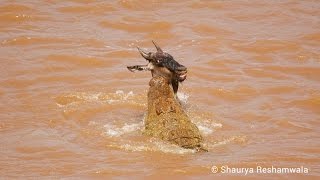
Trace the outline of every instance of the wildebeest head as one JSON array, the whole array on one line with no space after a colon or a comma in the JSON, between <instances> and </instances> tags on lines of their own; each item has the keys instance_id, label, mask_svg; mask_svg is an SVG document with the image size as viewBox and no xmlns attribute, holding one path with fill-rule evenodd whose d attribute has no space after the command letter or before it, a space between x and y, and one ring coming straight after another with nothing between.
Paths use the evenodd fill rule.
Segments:
<instances>
[{"instance_id":1,"label":"wildebeest head","mask_svg":"<svg viewBox=\"0 0 320 180\"><path fill-rule=\"evenodd\" d=\"M153 67L151 67L151 69L154 67L162 67L167 69L172 73L174 77L172 78L175 78L180 82L184 81L186 79L187 73L187 68L176 61L174 59L171 55L165 52L163 52L161 48L153 41L152 41L157 50L156 52L148 52L148 53L141 49L142 48L137 47L140 53Z\"/></svg>"}]
</instances>

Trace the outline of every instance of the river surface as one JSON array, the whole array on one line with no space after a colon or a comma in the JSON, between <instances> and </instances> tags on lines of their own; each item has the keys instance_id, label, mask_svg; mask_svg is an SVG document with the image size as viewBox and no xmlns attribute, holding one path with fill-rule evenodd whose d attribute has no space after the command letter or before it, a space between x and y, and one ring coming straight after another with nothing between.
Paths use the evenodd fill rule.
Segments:
<instances>
[{"instance_id":1,"label":"river surface","mask_svg":"<svg viewBox=\"0 0 320 180\"><path fill-rule=\"evenodd\" d=\"M113 177L126 178L187 178L213 179L219 177L241 179L248 177L259 178L301 178L318 179L320 174L320 0L285 0L281 1L241 0L226 1L134 0L105 1L91 0L44 1L28 0L24 1L0 0L0 179L104 179ZM163 49L188 68L188 78L180 87L178 95L186 112L204 136L208 153L197 153L142 135L144 118L146 114L148 82L151 76L149 72L129 72L125 66L147 63L137 51L136 45L148 51L155 51L151 40L156 41ZM226 165L230 168L255 168L259 166L266 168L307 168L308 172L299 174L287 173L222 173ZM218 167L218 173L211 172L213 165Z\"/></svg>"}]
</instances>

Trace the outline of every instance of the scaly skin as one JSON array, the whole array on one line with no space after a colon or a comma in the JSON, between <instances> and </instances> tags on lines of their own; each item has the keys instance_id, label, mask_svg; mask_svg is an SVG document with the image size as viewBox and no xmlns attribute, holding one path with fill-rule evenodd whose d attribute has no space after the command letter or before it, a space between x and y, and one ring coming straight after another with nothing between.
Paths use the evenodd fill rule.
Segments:
<instances>
[{"instance_id":1,"label":"scaly skin","mask_svg":"<svg viewBox=\"0 0 320 180\"><path fill-rule=\"evenodd\" d=\"M191 121L183 110L176 96L178 88L178 84L186 79L187 68L177 62L170 54L163 52L157 44L153 42L158 51L154 53L152 52L147 53L139 48L138 49L140 53L149 63L146 65L127 66L130 71L151 71L152 75L152 78L149 83L150 87L148 93L148 112L145 121L145 129L144 134L164 140L184 148L190 149L194 149L198 151L208 151L202 146L203 139L197 126L193 123ZM171 83L172 89L170 86Z\"/></svg>"},{"instance_id":2,"label":"scaly skin","mask_svg":"<svg viewBox=\"0 0 320 180\"><path fill-rule=\"evenodd\" d=\"M173 90L172 90L164 77L160 76L156 76L151 79L149 83L150 86L148 94L148 112L145 121L145 129L144 134L162 139L171 143L187 149L194 149L197 151L207 151L202 145L203 139L201 135L199 130L195 124L191 122L187 115L183 110L180 104L174 96Z\"/></svg>"}]
</instances>

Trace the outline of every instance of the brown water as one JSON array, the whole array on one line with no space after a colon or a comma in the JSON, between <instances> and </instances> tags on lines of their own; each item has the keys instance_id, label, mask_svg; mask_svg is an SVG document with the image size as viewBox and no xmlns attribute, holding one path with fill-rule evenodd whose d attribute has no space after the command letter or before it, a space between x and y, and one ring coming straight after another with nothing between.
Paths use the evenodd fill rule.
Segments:
<instances>
[{"instance_id":1,"label":"brown water","mask_svg":"<svg viewBox=\"0 0 320 180\"><path fill-rule=\"evenodd\" d=\"M187 177L215 178L222 177L244 178L244 174L211 173L211 166L248 167L301 167L309 168L308 174L250 174L246 176L258 178L278 177L319 178L320 170L320 2L316 0L260 1L168 1L131 0L111 1L81 0L57 1L12 1L0 0L0 7L0 102L0 179L37 179L74 178L138 177L161 178L165 176L178 178ZM131 73L126 69L126 65L144 64L145 60L137 52L136 45L154 52L151 40L155 40L163 48L189 69L188 77L179 90L185 110L204 136L209 153L196 153L142 135L144 117L146 112L147 92L150 73Z\"/></svg>"}]
</instances>

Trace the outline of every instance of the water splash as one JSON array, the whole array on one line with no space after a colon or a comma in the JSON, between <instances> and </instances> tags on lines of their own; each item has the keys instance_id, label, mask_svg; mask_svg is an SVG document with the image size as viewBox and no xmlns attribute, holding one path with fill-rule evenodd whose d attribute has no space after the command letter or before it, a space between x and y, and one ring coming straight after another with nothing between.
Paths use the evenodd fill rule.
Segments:
<instances>
[{"instance_id":1,"label":"water splash","mask_svg":"<svg viewBox=\"0 0 320 180\"><path fill-rule=\"evenodd\" d=\"M97 122L93 119L88 122L88 126L94 126L95 129L101 132L102 137L116 139L116 142L109 144L110 147L116 147L128 151L150 151L177 154L195 153L195 150L185 149L175 145L152 138L149 142L145 139L141 140L132 137L143 137L142 132L144 128L144 124L145 116L136 118L125 119L124 121L115 121L114 118L118 118L119 114L113 114L112 116L108 116L108 111L107 114L103 113L101 114L108 119L101 118L102 124L101 122ZM57 105L65 111L69 116L77 116L79 112L86 110L94 112L102 107L108 108L109 105L116 109L116 112L120 112L125 104L126 106L124 107L139 106L147 109L147 98L146 94L136 94L132 91L126 92L122 90L117 90L113 93L95 92L77 92L59 96L55 98ZM208 136L214 133L217 129L222 128L222 124L215 121L212 113L202 113L195 107L191 106L186 109L187 113L192 122L196 124L203 136ZM177 95L182 104L187 104L189 98L188 94L179 91ZM226 141L221 143L219 144L231 142L232 140ZM212 142L206 142L211 145L212 145ZM70 114L67 112L73 112Z\"/></svg>"},{"instance_id":2,"label":"water splash","mask_svg":"<svg viewBox=\"0 0 320 180\"><path fill-rule=\"evenodd\" d=\"M142 106L146 106L146 101L143 96L144 95L137 95L132 91L127 92L127 93L122 90L118 90L114 93L92 92L76 92L69 94L62 95L54 98L58 107L66 108L70 106L75 106L83 104L93 103L110 104L117 104L121 103L126 104L132 104Z\"/></svg>"},{"instance_id":3,"label":"water splash","mask_svg":"<svg viewBox=\"0 0 320 180\"><path fill-rule=\"evenodd\" d=\"M129 124L125 123L125 125L121 127L118 127L114 125L110 124L105 124L104 126L105 132L103 132L103 135L110 137L118 137L122 135L134 132L143 128L143 123L142 121L138 123Z\"/></svg>"},{"instance_id":4,"label":"water splash","mask_svg":"<svg viewBox=\"0 0 320 180\"><path fill-rule=\"evenodd\" d=\"M189 95L182 92L177 92L178 99L184 104L187 104L189 96Z\"/></svg>"},{"instance_id":5,"label":"water splash","mask_svg":"<svg viewBox=\"0 0 320 180\"><path fill-rule=\"evenodd\" d=\"M153 138L149 138L151 139L147 142L143 142L139 143L140 142L132 142L121 144L109 144L108 147L109 147L126 150L126 151L139 152L145 151L156 152L160 152L174 154L185 154L196 153L196 150L191 149L187 149L180 147L176 145L171 144L167 142L162 141L158 139Z\"/></svg>"},{"instance_id":6,"label":"water splash","mask_svg":"<svg viewBox=\"0 0 320 180\"><path fill-rule=\"evenodd\" d=\"M247 137L248 136L240 135L238 136L234 136L224 139L223 140L208 144L208 147L213 149L214 148L225 145L232 143L245 144L246 144L248 140Z\"/></svg>"}]
</instances>

